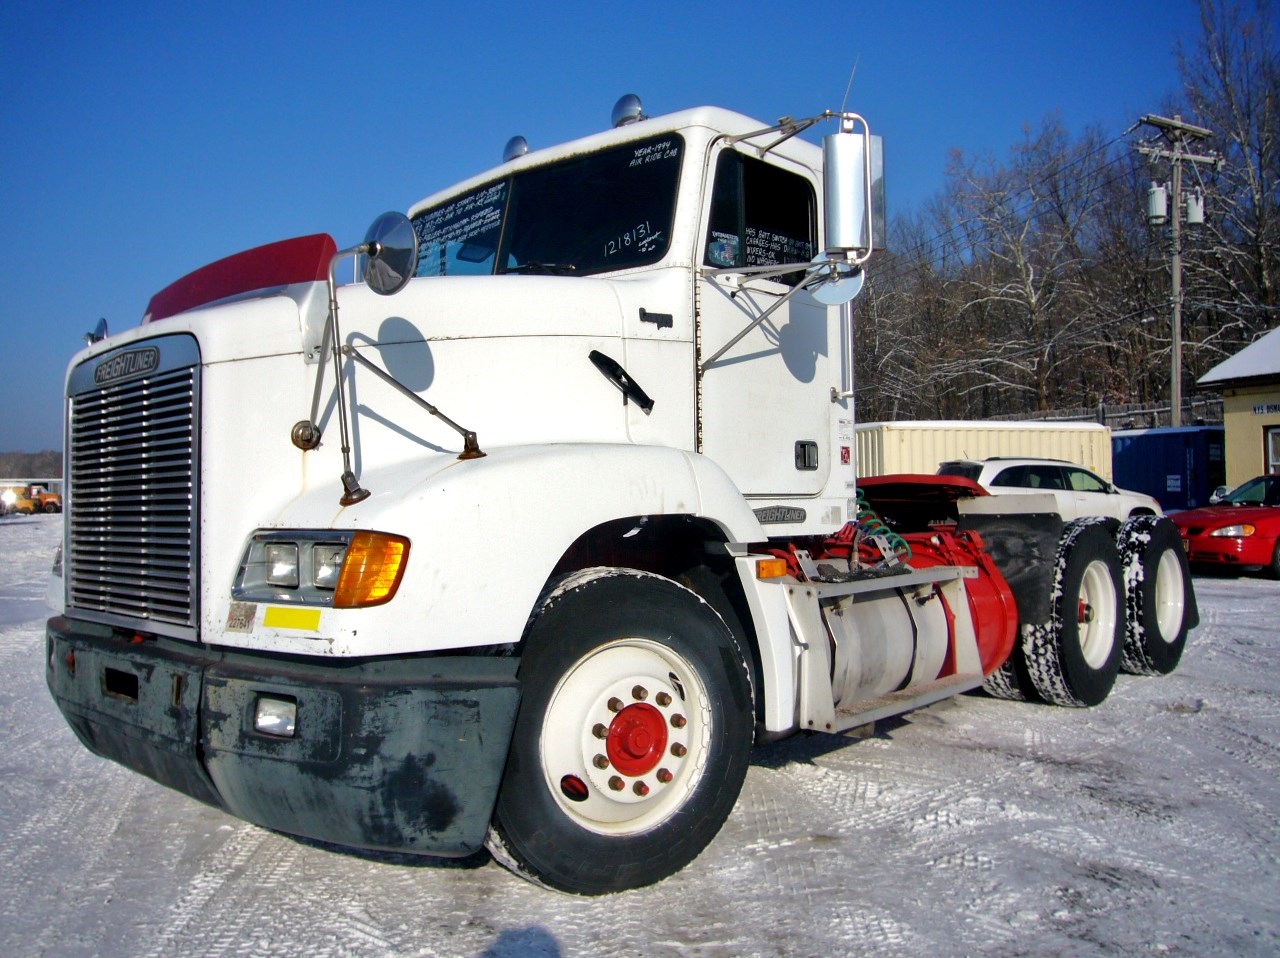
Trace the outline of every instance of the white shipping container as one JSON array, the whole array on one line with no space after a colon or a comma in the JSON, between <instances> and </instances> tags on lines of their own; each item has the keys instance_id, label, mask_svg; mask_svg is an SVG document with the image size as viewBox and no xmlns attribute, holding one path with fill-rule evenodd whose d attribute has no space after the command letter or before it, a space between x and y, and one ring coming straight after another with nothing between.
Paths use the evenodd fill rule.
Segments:
<instances>
[{"instance_id":1,"label":"white shipping container","mask_svg":"<svg viewBox=\"0 0 1280 958\"><path fill-rule=\"evenodd\" d=\"M982 459L994 456L1062 459L1084 466L1110 482L1112 475L1112 447L1110 430L1102 424L1082 422L901 421L858 424L855 431L856 472L858 476L876 476L897 473L935 473L942 462L959 459Z\"/></svg>"}]
</instances>

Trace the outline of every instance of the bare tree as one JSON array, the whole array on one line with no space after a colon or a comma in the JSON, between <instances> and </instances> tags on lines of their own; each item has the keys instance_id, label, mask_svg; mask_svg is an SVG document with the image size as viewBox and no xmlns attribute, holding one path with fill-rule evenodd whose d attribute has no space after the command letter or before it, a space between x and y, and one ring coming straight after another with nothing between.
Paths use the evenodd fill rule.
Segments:
<instances>
[{"instance_id":1,"label":"bare tree","mask_svg":"<svg viewBox=\"0 0 1280 958\"><path fill-rule=\"evenodd\" d=\"M1257 0L1247 13L1238 3L1200 0L1201 38L1193 48L1180 48L1178 58L1187 113L1198 123L1217 133L1214 143L1225 159L1221 172L1206 183L1210 213L1204 232L1188 254L1191 362L1200 372L1280 320L1280 39L1277 35L1274 3Z\"/></svg>"},{"instance_id":2,"label":"bare tree","mask_svg":"<svg viewBox=\"0 0 1280 958\"><path fill-rule=\"evenodd\" d=\"M857 309L858 399L861 418L986 418L1110 404L1167 401L1172 335L1164 322L1170 295L1166 238L1146 225L1143 198L1152 174L1119 135L1109 140L1095 128L1073 138L1059 117L1051 115L1014 145L1004 161L952 152L945 189L919 212L896 217L889 228L892 252L882 258ZM1207 228L1183 233L1188 296L1183 316L1188 370L1194 375L1280 320L1280 50L1275 41L1274 12L1261 0L1247 17L1227 0L1202 0L1200 42L1178 53L1185 98L1168 108L1218 132L1226 166L1204 182L1211 211Z\"/></svg>"}]
</instances>

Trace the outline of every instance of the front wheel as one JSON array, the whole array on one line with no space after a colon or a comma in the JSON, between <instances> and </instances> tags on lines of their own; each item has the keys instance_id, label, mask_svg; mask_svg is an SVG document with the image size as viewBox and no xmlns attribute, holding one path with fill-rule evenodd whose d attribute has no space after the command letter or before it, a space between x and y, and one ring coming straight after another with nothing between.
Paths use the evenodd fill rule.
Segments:
<instances>
[{"instance_id":1,"label":"front wheel","mask_svg":"<svg viewBox=\"0 0 1280 958\"><path fill-rule=\"evenodd\" d=\"M601 894L643 886L669 876L693 860L715 836L737 799L748 765L754 721L748 665L739 645L717 613L697 595L665 578L635 571L597 568L572 575L552 591L529 626L520 670L522 701L487 844L497 860L536 882L575 894Z\"/></svg>"}]
</instances>

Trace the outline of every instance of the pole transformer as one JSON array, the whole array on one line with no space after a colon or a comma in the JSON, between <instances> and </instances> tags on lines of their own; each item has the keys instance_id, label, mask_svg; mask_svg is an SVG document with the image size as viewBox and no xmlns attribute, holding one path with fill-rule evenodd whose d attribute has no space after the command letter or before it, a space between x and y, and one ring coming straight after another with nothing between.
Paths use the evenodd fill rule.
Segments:
<instances>
[{"instance_id":1,"label":"pole transformer","mask_svg":"<svg viewBox=\"0 0 1280 958\"><path fill-rule=\"evenodd\" d=\"M1165 144L1141 143L1137 148L1140 153L1152 158L1170 160L1172 169L1171 180L1172 206L1171 226L1171 333L1170 426L1181 426L1182 396L1182 260L1181 235L1184 213L1182 164L1186 162L1195 164L1204 163L1220 168L1223 162L1219 156L1192 153L1188 147L1192 142L1206 139L1214 134L1208 129L1183 122L1179 115L1171 119L1154 115L1145 115L1138 121L1160 131ZM1154 183L1148 199L1148 222L1157 227L1165 222L1164 187ZM1203 196L1197 191L1194 203L1186 208L1187 222L1191 224L1203 223Z\"/></svg>"}]
</instances>

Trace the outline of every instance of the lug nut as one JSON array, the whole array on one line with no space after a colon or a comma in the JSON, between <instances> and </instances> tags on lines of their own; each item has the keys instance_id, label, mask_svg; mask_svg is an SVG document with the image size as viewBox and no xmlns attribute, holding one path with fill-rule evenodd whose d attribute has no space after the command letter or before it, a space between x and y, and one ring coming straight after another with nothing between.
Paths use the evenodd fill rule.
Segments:
<instances>
[{"instance_id":1,"label":"lug nut","mask_svg":"<svg viewBox=\"0 0 1280 958\"><path fill-rule=\"evenodd\" d=\"M597 754L593 759L593 763L595 767L602 770L609 767L609 760L604 754Z\"/></svg>"},{"instance_id":2,"label":"lug nut","mask_svg":"<svg viewBox=\"0 0 1280 958\"><path fill-rule=\"evenodd\" d=\"M634 783L633 788L634 793L639 796L646 796L649 792L649 787L644 781L639 780Z\"/></svg>"},{"instance_id":3,"label":"lug nut","mask_svg":"<svg viewBox=\"0 0 1280 958\"><path fill-rule=\"evenodd\" d=\"M608 784L611 790L616 791L621 791L625 786L625 784L621 777L615 775L610 778Z\"/></svg>"},{"instance_id":4,"label":"lug nut","mask_svg":"<svg viewBox=\"0 0 1280 958\"><path fill-rule=\"evenodd\" d=\"M618 697L612 697L608 700L607 706L611 712L619 712L624 708L624 704Z\"/></svg>"},{"instance_id":5,"label":"lug nut","mask_svg":"<svg viewBox=\"0 0 1280 958\"><path fill-rule=\"evenodd\" d=\"M671 716L670 723L674 728L681 729L685 727L687 723L687 719L681 714L675 714Z\"/></svg>"},{"instance_id":6,"label":"lug nut","mask_svg":"<svg viewBox=\"0 0 1280 958\"><path fill-rule=\"evenodd\" d=\"M661 707L666 707L670 705L672 701L672 697L667 692L659 692L655 698L656 704Z\"/></svg>"},{"instance_id":7,"label":"lug nut","mask_svg":"<svg viewBox=\"0 0 1280 958\"><path fill-rule=\"evenodd\" d=\"M638 701L643 701L647 699L649 693L647 689L640 685L636 685L632 690L632 697Z\"/></svg>"},{"instance_id":8,"label":"lug nut","mask_svg":"<svg viewBox=\"0 0 1280 958\"><path fill-rule=\"evenodd\" d=\"M608 727L600 723L594 725L592 732L595 737L599 739L603 739L607 737L608 733Z\"/></svg>"},{"instance_id":9,"label":"lug nut","mask_svg":"<svg viewBox=\"0 0 1280 958\"><path fill-rule=\"evenodd\" d=\"M667 784L671 782L673 778L673 774L666 768L659 768L656 773L656 776L659 782L663 784Z\"/></svg>"},{"instance_id":10,"label":"lug nut","mask_svg":"<svg viewBox=\"0 0 1280 958\"><path fill-rule=\"evenodd\" d=\"M687 753L687 748L683 743L676 742L671 745L670 751L672 755L678 758L684 757Z\"/></svg>"}]
</instances>

